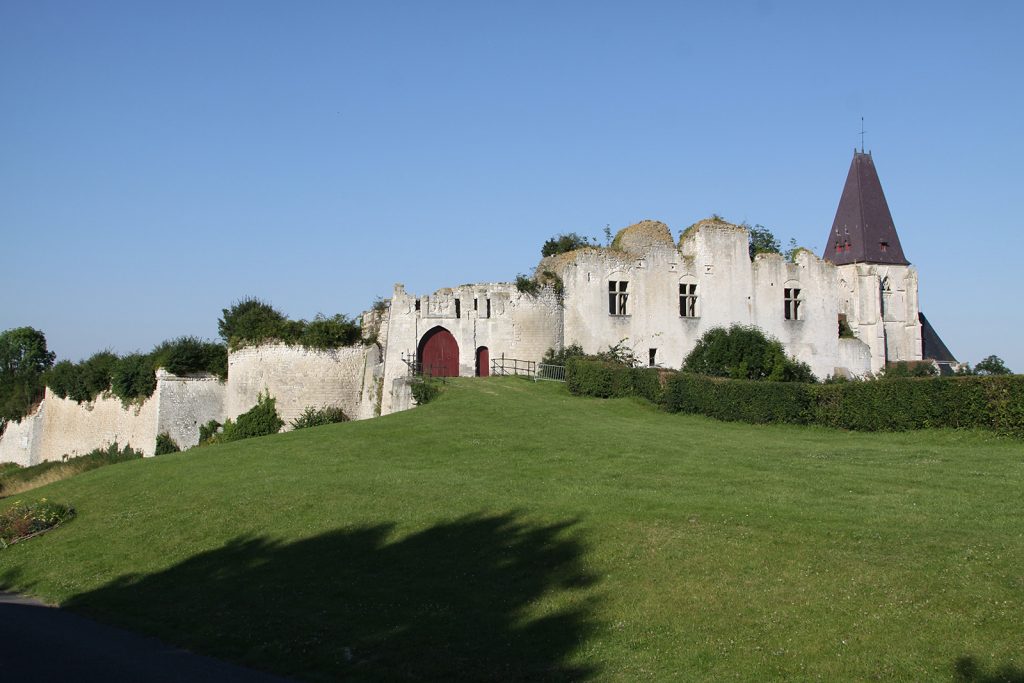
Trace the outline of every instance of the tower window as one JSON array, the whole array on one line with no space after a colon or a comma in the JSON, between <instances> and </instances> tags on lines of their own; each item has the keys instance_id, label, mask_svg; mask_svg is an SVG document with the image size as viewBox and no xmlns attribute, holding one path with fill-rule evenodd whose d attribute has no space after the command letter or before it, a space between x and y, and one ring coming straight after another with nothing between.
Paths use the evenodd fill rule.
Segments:
<instances>
[{"instance_id":1,"label":"tower window","mask_svg":"<svg viewBox=\"0 0 1024 683\"><path fill-rule=\"evenodd\" d=\"M888 248L888 243L885 241L881 241L880 244L880 249L882 252L886 252Z\"/></svg>"},{"instance_id":2,"label":"tower window","mask_svg":"<svg viewBox=\"0 0 1024 683\"><path fill-rule=\"evenodd\" d=\"M679 315L682 317L698 317L697 308L697 284L680 283L679 286Z\"/></svg>"},{"instance_id":3,"label":"tower window","mask_svg":"<svg viewBox=\"0 0 1024 683\"><path fill-rule=\"evenodd\" d=\"M787 320L800 320L800 303L801 305L800 294L801 290L798 288L784 288L784 318Z\"/></svg>"},{"instance_id":4,"label":"tower window","mask_svg":"<svg viewBox=\"0 0 1024 683\"><path fill-rule=\"evenodd\" d=\"M609 315L627 315L627 305L628 295L627 291L628 285L628 281L617 281L613 280L608 282Z\"/></svg>"},{"instance_id":5,"label":"tower window","mask_svg":"<svg viewBox=\"0 0 1024 683\"><path fill-rule=\"evenodd\" d=\"M491 316L491 301L488 297L486 300L486 318L490 318Z\"/></svg>"},{"instance_id":6,"label":"tower window","mask_svg":"<svg viewBox=\"0 0 1024 683\"><path fill-rule=\"evenodd\" d=\"M455 314L456 318L461 318L461 300L457 298L454 300L455 306Z\"/></svg>"}]
</instances>

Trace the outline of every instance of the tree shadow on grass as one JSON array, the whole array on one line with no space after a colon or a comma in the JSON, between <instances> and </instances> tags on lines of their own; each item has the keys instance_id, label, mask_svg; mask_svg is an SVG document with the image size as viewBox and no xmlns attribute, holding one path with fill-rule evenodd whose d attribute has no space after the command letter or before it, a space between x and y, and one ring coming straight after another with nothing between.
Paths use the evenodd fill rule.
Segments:
<instances>
[{"instance_id":1,"label":"tree shadow on grass","mask_svg":"<svg viewBox=\"0 0 1024 683\"><path fill-rule=\"evenodd\" d=\"M988 670L981 665L972 656L963 656L956 660L954 665L955 679L956 683L1024 683L1024 670L1011 664L1007 664L992 670Z\"/></svg>"},{"instance_id":2,"label":"tree shadow on grass","mask_svg":"<svg viewBox=\"0 0 1024 683\"><path fill-rule=\"evenodd\" d=\"M406 537L389 541L394 525L388 524L335 531L288 544L264 538L240 538L153 575L125 577L66 602L68 607L150 633L195 650L288 675L314 679L339 678L370 680L582 680L597 673L593 667L569 663L570 657L595 629L592 600L583 590L597 580L581 567L582 545L570 522L540 527L511 514L475 515L437 525Z\"/></svg>"}]
</instances>

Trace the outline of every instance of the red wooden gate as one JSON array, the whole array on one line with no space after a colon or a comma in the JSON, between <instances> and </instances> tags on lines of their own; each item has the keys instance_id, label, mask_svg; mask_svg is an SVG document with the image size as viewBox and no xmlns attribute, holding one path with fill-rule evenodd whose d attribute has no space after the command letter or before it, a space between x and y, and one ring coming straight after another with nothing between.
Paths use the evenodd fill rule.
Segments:
<instances>
[{"instance_id":1,"label":"red wooden gate","mask_svg":"<svg viewBox=\"0 0 1024 683\"><path fill-rule=\"evenodd\" d=\"M436 327L426 333L420 343L418 357L423 374L438 377L459 377L459 352L458 345L454 337L446 328Z\"/></svg>"},{"instance_id":2,"label":"red wooden gate","mask_svg":"<svg viewBox=\"0 0 1024 683\"><path fill-rule=\"evenodd\" d=\"M476 376L483 377L489 376L490 363L489 358L489 349L485 346L477 348L476 355Z\"/></svg>"}]
</instances>

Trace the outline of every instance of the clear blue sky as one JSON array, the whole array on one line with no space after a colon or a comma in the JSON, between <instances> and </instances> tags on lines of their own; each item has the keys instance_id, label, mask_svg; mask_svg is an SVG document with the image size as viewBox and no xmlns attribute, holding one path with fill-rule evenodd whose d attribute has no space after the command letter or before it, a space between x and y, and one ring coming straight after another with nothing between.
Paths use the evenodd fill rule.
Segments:
<instances>
[{"instance_id":1,"label":"clear blue sky","mask_svg":"<svg viewBox=\"0 0 1024 683\"><path fill-rule=\"evenodd\" d=\"M543 239L563 230L596 235L647 218L663 220L676 232L709 213L764 225L821 253L859 132L861 116L906 254L919 270L922 307L956 356L972 363L993 352L1024 372L1021 315L1024 62L1024 3L618 2L15 2L0 5L0 330L27 324L42 329L59 357L77 359L107 347L126 353L184 333L214 338L219 310L244 295L260 296L295 318L363 310L400 280L414 293L475 281L507 281L535 266Z\"/></svg>"}]
</instances>

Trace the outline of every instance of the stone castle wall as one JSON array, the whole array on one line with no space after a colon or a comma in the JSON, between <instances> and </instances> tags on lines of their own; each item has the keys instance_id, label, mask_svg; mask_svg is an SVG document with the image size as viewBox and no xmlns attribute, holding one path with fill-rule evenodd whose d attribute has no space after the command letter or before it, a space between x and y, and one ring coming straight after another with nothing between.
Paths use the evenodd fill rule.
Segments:
<instances>
[{"instance_id":1,"label":"stone castle wall","mask_svg":"<svg viewBox=\"0 0 1024 683\"><path fill-rule=\"evenodd\" d=\"M234 418L256 405L259 394L267 392L276 399L277 411L286 424L300 415L306 407L340 407L352 419L365 419L376 415L380 370L380 351L376 345L351 347L329 350L319 350L281 344L271 344L237 350L229 354L229 375L225 404L226 417Z\"/></svg>"}]
</instances>

